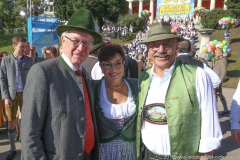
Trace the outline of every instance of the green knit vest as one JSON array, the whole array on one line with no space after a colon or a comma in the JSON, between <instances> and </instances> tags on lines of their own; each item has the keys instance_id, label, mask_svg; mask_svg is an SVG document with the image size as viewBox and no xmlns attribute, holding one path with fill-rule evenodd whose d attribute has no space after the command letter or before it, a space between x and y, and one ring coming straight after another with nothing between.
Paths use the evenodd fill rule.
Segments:
<instances>
[{"instance_id":1,"label":"green knit vest","mask_svg":"<svg viewBox=\"0 0 240 160\"><path fill-rule=\"evenodd\" d=\"M199 154L198 152L200 140L201 130L201 113L198 105L198 101L196 93L196 66L184 64L176 60L175 66L173 70L172 75L165 99L165 104L167 115L167 121L168 125L170 142L172 159L174 160L179 158L179 156L184 156L182 159L190 160L195 158L190 156L195 156ZM138 158L144 146L141 143L141 133L142 111L150 84L150 69L141 74L139 78L140 87L139 96L139 107L137 120L136 147L136 152Z\"/></svg>"}]
</instances>

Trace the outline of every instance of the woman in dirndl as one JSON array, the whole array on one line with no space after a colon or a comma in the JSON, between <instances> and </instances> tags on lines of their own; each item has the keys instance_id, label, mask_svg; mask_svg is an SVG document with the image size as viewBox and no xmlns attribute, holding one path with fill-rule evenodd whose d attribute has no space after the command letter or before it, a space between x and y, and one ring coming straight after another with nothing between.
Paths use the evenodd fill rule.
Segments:
<instances>
[{"instance_id":1,"label":"woman in dirndl","mask_svg":"<svg viewBox=\"0 0 240 160\"><path fill-rule=\"evenodd\" d=\"M113 44L106 44L100 49L98 58L100 63L100 66L104 75L104 77L100 80L93 80L93 84L95 96L95 114L97 123L99 142L99 160L135 160L136 143L136 126L137 106L138 84L138 80L136 79L127 78L123 77L124 72L125 56L124 52L121 46Z\"/></svg>"}]
</instances>

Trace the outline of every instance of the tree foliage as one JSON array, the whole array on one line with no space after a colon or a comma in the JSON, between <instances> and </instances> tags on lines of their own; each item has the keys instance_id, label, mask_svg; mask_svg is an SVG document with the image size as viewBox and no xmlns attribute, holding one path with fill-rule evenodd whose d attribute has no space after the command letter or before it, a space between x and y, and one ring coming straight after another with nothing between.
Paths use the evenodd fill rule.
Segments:
<instances>
[{"instance_id":1,"label":"tree foliage","mask_svg":"<svg viewBox=\"0 0 240 160\"><path fill-rule=\"evenodd\" d=\"M233 15L234 13L235 18L239 17L240 15L240 0L227 0L227 2L225 2L226 7L227 5L227 10L229 10Z\"/></svg>"},{"instance_id":2,"label":"tree foliage","mask_svg":"<svg viewBox=\"0 0 240 160\"><path fill-rule=\"evenodd\" d=\"M117 21L119 15L124 14L126 5L125 1L121 0L55 0L55 8L56 16L62 20L68 20L74 12L76 10L80 8L84 8L90 10L95 18L97 20L100 27L100 29L103 24L103 17L111 21Z\"/></svg>"},{"instance_id":3,"label":"tree foliage","mask_svg":"<svg viewBox=\"0 0 240 160\"><path fill-rule=\"evenodd\" d=\"M221 26L219 24L219 20L224 17L228 16L235 17L233 13L229 10L225 10L218 8L216 9L215 9L206 14L202 19L202 24L204 27L205 28L217 29L221 29Z\"/></svg>"},{"instance_id":4,"label":"tree foliage","mask_svg":"<svg viewBox=\"0 0 240 160\"><path fill-rule=\"evenodd\" d=\"M27 10L27 4L26 0L1 0L0 3L0 11L1 9L0 16L0 29L18 28L22 27L26 27L27 23L27 14L26 17L21 17L19 13L22 11L26 12ZM34 0L37 2L39 2L39 0Z\"/></svg>"},{"instance_id":5,"label":"tree foliage","mask_svg":"<svg viewBox=\"0 0 240 160\"><path fill-rule=\"evenodd\" d=\"M138 15L139 14L126 14L128 15L123 15L119 17L118 21L118 25L121 26L125 26L125 25L129 27L130 25L130 23L133 27L134 32L141 30L143 30L144 25L145 23L142 17L141 19Z\"/></svg>"}]
</instances>

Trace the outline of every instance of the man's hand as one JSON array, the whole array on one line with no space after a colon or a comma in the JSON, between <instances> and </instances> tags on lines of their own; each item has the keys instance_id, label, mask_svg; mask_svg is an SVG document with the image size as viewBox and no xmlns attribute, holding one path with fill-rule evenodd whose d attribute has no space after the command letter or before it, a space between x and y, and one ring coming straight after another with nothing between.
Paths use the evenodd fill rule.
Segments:
<instances>
[{"instance_id":1,"label":"man's hand","mask_svg":"<svg viewBox=\"0 0 240 160\"><path fill-rule=\"evenodd\" d=\"M240 136L240 129L232 129L231 132L231 134L233 141L239 144L240 144L239 138Z\"/></svg>"},{"instance_id":2,"label":"man's hand","mask_svg":"<svg viewBox=\"0 0 240 160\"><path fill-rule=\"evenodd\" d=\"M208 152L201 156L199 160L207 160L212 159L213 153L214 155L214 150L209 152Z\"/></svg>"},{"instance_id":3,"label":"man's hand","mask_svg":"<svg viewBox=\"0 0 240 160\"><path fill-rule=\"evenodd\" d=\"M5 101L5 107L11 108L12 106L12 101L8 98L7 98L3 101Z\"/></svg>"},{"instance_id":4,"label":"man's hand","mask_svg":"<svg viewBox=\"0 0 240 160\"><path fill-rule=\"evenodd\" d=\"M208 158L203 156L201 156L199 160L208 160Z\"/></svg>"}]
</instances>

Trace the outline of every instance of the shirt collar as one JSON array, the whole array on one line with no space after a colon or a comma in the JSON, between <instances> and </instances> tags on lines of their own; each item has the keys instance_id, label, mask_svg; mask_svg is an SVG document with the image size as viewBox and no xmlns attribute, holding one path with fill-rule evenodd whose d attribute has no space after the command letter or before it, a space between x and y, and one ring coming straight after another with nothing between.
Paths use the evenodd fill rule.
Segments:
<instances>
[{"instance_id":1,"label":"shirt collar","mask_svg":"<svg viewBox=\"0 0 240 160\"><path fill-rule=\"evenodd\" d=\"M22 59L24 57L22 56L17 57L14 53L13 53L14 58L18 59Z\"/></svg>"},{"instance_id":2,"label":"shirt collar","mask_svg":"<svg viewBox=\"0 0 240 160\"><path fill-rule=\"evenodd\" d=\"M61 55L64 60L68 65L74 72L77 70L82 70L82 66L81 66L78 68L75 67L66 56L63 52Z\"/></svg>"},{"instance_id":3,"label":"shirt collar","mask_svg":"<svg viewBox=\"0 0 240 160\"><path fill-rule=\"evenodd\" d=\"M176 60L175 60L173 64L170 68L164 70L164 74L162 78L166 77L167 76L171 76L173 70ZM156 77L160 77L156 74L155 69L155 65L153 65L152 69L151 67L150 76L151 78Z\"/></svg>"},{"instance_id":4,"label":"shirt collar","mask_svg":"<svg viewBox=\"0 0 240 160\"><path fill-rule=\"evenodd\" d=\"M178 56L186 55L190 56L189 53L179 53Z\"/></svg>"}]
</instances>

